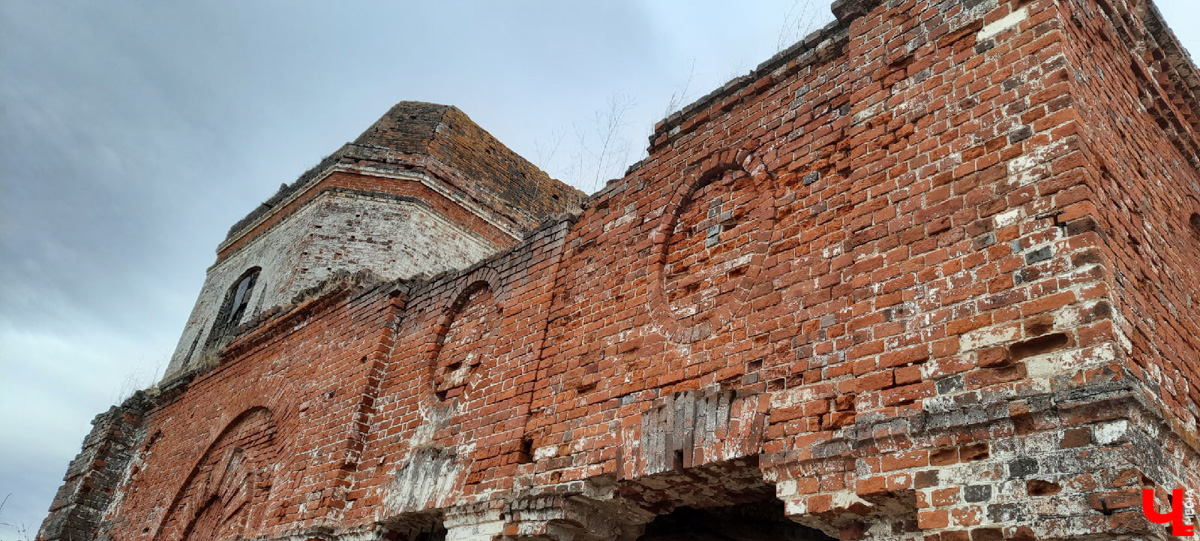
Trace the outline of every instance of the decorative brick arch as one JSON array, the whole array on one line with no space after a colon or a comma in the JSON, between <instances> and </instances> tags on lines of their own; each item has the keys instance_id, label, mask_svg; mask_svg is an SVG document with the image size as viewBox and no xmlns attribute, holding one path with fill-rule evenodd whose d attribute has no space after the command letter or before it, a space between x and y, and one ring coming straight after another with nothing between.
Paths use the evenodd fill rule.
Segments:
<instances>
[{"instance_id":1,"label":"decorative brick arch","mask_svg":"<svg viewBox=\"0 0 1200 541\"><path fill-rule=\"evenodd\" d=\"M246 410L229 423L203 453L174 497L154 538L160 541L230 541L241 538L245 532L255 531L261 523L271 484L274 465L277 461L276 426L272 411L262 406Z\"/></svg>"},{"instance_id":2,"label":"decorative brick arch","mask_svg":"<svg viewBox=\"0 0 1200 541\"><path fill-rule=\"evenodd\" d=\"M435 327L435 336L430 363L435 397L440 401L456 398L465 388L466 380L492 351L495 320L502 312L501 300L500 275L490 267L482 267L460 278L456 293Z\"/></svg>"},{"instance_id":3,"label":"decorative brick arch","mask_svg":"<svg viewBox=\"0 0 1200 541\"><path fill-rule=\"evenodd\" d=\"M763 161L753 152L746 150L728 150L709 156L676 190L665 208L653 235L655 247L651 264L650 307L656 323L667 338L676 344L689 344L708 337L727 326L731 321L745 313L751 288L755 284L769 249L776 218L774 179ZM693 265L674 260L695 241L695 232L701 225L705 231L705 261ZM696 221L694 216L705 192L719 192L730 198L731 210L721 210L721 203L706 210L704 220ZM688 303L688 295L698 298L704 295L703 290L693 294L687 288L718 290L702 302L693 303L692 313L678 306ZM727 226L734 237L726 248L719 246L721 235ZM721 201L721 197L711 197L709 201ZM692 225L680 227L685 219Z\"/></svg>"}]
</instances>

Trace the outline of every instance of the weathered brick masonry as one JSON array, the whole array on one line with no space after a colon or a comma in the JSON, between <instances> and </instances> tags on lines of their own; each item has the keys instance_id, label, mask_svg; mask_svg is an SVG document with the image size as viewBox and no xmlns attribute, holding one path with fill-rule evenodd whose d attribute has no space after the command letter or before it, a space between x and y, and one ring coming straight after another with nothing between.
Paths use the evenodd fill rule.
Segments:
<instances>
[{"instance_id":1,"label":"weathered brick masonry","mask_svg":"<svg viewBox=\"0 0 1200 541\"><path fill-rule=\"evenodd\" d=\"M321 182L375 182L387 163L430 171L428 194L407 183L375 189L416 199L502 249L466 268L429 277L412 271L397 280L387 257L333 273L280 308L261 307L217 347L213 362L175 362L162 385L99 417L38 537L45 540L378 540L851 539L924 540L1167 539L1169 531L1142 518L1140 489L1188 488L1190 509L1200 494L1200 265L1200 76L1150 2L1130 0L838 0L836 22L658 124L648 157L567 215L576 198L464 119L432 125L416 116L462 113L419 106L404 127L390 111L368 155L334 155L343 168ZM221 261L301 214L297 187L253 215L221 247ZM526 230L520 242L503 242L506 227ZM212 279L217 292L229 289L232 278ZM413 147L410 140L453 142Z\"/></svg>"}]
</instances>

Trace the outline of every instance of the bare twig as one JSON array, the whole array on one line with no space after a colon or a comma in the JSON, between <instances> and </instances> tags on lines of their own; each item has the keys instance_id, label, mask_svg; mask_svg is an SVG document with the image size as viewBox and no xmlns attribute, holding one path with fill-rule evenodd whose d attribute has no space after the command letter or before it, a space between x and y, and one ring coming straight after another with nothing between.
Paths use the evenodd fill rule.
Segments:
<instances>
[{"instance_id":1,"label":"bare twig","mask_svg":"<svg viewBox=\"0 0 1200 541\"><path fill-rule=\"evenodd\" d=\"M613 93L608 99L604 108L595 110L590 123L573 123L570 130L571 138L564 143L566 132L556 131L552 133L551 142L546 144L535 143L540 164L553 174L567 180L578 187L595 190L606 176L621 173L615 169L622 165L628 157L629 142L622 136L626 123L625 117L635 104L633 99L621 93ZM559 159L560 166L555 169L555 158L560 154L560 150L566 150L568 155Z\"/></svg>"},{"instance_id":2,"label":"bare twig","mask_svg":"<svg viewBox=\"0 0 1200 541\"><path fill-rule=\"evenodd\" d=\"M0 526L11 528L16 531L17 536L14 541L32 541L28 528L24 523L16 524L5 522L0 522ZM3 510L8 500L12 497L11 493L5 496L0 502L0 516L3 516Z\"/></svg>"},{"instance_id":3,"label":"bare twig","mask_svg":"<svg viewBox=\"0 0 1200 541\"><path fill-rule=\"evenodd\" d=\"M614 160L620 155L622 162L628 155L628 143L620 139L620 130L625 126L624 117L635 104L634 98L620 94L614 94L609 97L607 109L596 115L596 125L599 129L601 144L599 152L596 156L598 162L593 183L593 191L598 187L601 177L607 174L612 168Z\"/></svg>"},{"instance_id":4,"label":"bare twig","mask_svg":"<svg viewBox=\"0 0 1200 541\"><path fill-rule=\"evenodd\" d=\"M809 34L813 29L816 13L812 11L812 0L795 0L785 14L779 33L777 44L777 51L782 51Z\"/></svg>"},{"instance_id":5,"label":"bare twig","mask_svg":"<svg viewBox=\"0 0 1200 541\"><path fill-rule=\"evenodd\" d=\"M562 130L554 130L550 135L550 141L535 140L534 142L536 159L538 164L545 166L552 163L565 137L566 132Z\"/></svg>"},{"instance_id":6,"label":"bare twig","mask_svg":"<svg viewBox=\"0 0 1200 541\"><path fill-rule=\"evenodd\" d=\"M690 98L690 87L694 77L695 71L695 60L693 57L690 61L689 69L687 78L679 89L672 93L663 116L664 118L669 116L683 107L687 103Z\"/></svg>"}]
</instances>

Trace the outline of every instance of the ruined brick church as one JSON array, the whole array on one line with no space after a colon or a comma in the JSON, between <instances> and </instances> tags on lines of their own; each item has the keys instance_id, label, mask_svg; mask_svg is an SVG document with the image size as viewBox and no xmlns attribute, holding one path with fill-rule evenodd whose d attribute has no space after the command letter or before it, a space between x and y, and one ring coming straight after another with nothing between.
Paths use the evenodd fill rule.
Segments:
<instances>
[{"instance_id":1,"label":"ruined brick church","mask_svg":"<svg viewBox=\"0 0 1200 541\"><path fill-rule=\"evenodd\" d=\"M1143 517L1142 488L1156 489L1158 510L1170 509L1169 489L1186 489L1185 512L1194 524L1200 479L1200 74L1149 0L837 0L834 22L656 125L646 159L590 197L564 185L505 147L456 108L406 101L233 226L221 245L162 383L97 417L37 537L42 540L194 541L795 540L858 539L955 541L1171 538L1169 529Z\"/></svg>"}]
</instances>

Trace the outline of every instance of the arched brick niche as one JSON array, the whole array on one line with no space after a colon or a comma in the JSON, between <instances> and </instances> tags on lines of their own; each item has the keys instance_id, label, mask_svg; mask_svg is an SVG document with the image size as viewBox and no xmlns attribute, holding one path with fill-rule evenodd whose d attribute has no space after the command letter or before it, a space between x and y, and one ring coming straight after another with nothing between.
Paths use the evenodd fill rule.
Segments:
<instances>
[{"instance_id":1,"label":"arched brick niche","mask_svg":"<svg viewBox=\"0 0 1200 541\"><path fill-rule=\"evenodd\" d=\"M247 410L236 417L208 448L194 467L174 498L156 535L156 540L221 541L241 539L261 526L271 486L273 466L277 461L276 426L272 412L263 406Z\"/></svg>"},{"instance_id":2,"label":"arched brick niche","mask_svg":"<svg viewBox=\"0 0 1200 541\"><path fill-rule=\"evenodd\" d=\"M776 219L774 180L763 163L753 152L729 150L713 156L704 162L695 174L679 186L665 209L654 235L655 259L652 263L651 305L657 321L671 342L686 344L703 339L719 331L744 312L751 287L756 281L767 253Z\"/></svg>"},{"instance_id":3,"label":"arched brick niche","mask_svg":"<svg viewBox=\"0 0 1200 541\"><path fill-rule=\"evenodd\" d=\"M484 359L491 355L495 333L502 310L499 302L498 274L490 268L483 268L472 273L463 281L466 285L461 288L441 319L433 352L433 381L435 396L440 400L449 400L461 396L467 386L469 379Z\"/></svg>"}]
</instances>

